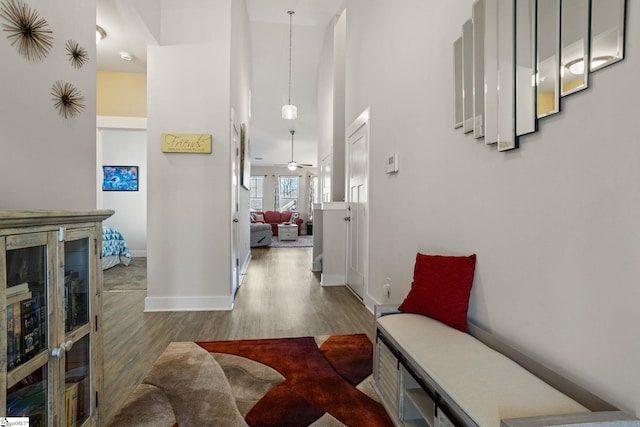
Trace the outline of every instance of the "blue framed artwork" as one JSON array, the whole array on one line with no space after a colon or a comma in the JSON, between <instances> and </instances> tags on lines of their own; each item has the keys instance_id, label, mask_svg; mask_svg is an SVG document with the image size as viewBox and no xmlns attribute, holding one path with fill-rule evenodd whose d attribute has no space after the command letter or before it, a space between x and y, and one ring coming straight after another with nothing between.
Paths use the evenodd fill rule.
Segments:
<instances>
[{"instance_id":1,"label":"blue framed artwork","mask_svg":"<svg viewBox=\"0 0 640 427\"><path fill-rule=\"evenodd\" d=\"M138 166L103 166L103 174L102 191L138 191L139 187L139 176L138 174L139 170Z\"/></svg>"}]
</instances>

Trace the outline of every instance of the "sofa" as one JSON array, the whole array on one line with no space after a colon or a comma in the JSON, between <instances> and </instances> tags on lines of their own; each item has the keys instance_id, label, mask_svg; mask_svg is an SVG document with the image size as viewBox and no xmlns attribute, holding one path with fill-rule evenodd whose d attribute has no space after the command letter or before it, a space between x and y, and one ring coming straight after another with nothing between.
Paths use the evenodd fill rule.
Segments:
<instances>
[{"instance_id":1,"label":"sofa","mask_svg":"<svg viewBox=\"0 0 640 427\"><path fill-rule=\"evenodd\" d=\"M239 410L229 382L222 367L205 349L192 342L172 342L166 349L140 383L129 396L112 421L110 425L114 427L213 426L248 426Z\"/></svg>"},{"instance_id":2,"label":"sofa","mask_svg":"<svg viewBox=\"0 0 640 427\"><path fill-rule=\"evenodd\" d=\"M272 242L272 228L270 224L260 223L250 223L250 247L269 246Z\"/></svg>"},{"instance_id":3,"label":"sofa","mask_svg":"<svg viewBox=\"0 0 640 427\"><path fill-rule=\"evenodd\" d=\"M298 227L298 235L301 235L301 232L303 221L298 212L292 212L288 211L282 212L272 211L258 212L251 212L251 223L263 223L270 224L272 229L272 236L278 236L278 224L289 223L295 223Z\"/></svg>"}]
</instances>

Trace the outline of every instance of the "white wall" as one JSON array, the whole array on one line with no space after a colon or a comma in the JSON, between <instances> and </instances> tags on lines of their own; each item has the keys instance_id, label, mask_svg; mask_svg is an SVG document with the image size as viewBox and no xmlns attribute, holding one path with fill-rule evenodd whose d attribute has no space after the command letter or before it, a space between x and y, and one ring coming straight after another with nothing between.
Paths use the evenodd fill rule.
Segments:
<instances>
[{"instance_id":1,"label":"white wall","mask_svg":"<svg viewBox=\"0 0 640 427\"><path fill-rule=\"evenodd\" d=\"M191 0L180 2L163 1L161 10L162 46L148 48L148 295L146 301L146 310L202 310L231 309L233 301L231 291L230 226L231 222L230 109L235 108L239 119L248 116L248 111L238 113L239 106L231 102L247 90L237 90L230 85L249 85L242 77L231 82L232 55L238 54L246 59L246 52L232 52L232 46L245 44L232 42L231 30L232 12L231 0ZM163 132L213 134L213 152L209 154L161 153L160 139ZM190 25L173 25L177 22ZM242 68L235 63L234 69Z\"/></svg>"},{"instance_id":2,"label":"white wall","mask_svg":"<svg viewBox=\"0 0 640 427\"><path fill-rule=\"evenodd\" d=\"M96 6L93 0L63 4L42 0L33 0L28 3L46 21L54 39L52 49L42 61L30 62L20 55L3 32L0 42L1 73L0 92L0 128L2 132L0 139L0 208L11 209L93 209L96 205L96 160L95 128L96 122L95 25ZM76 118L64 119L54 108L51 93L53 84L58 80L71 83L82 92L84 108ZM89 61L80 69L73 68L68 60L65 43L72 38L88 51Z\"/></svg>"},{"instance_id":3,"label":"white wall","mask_svg":"<svg viewBox=\"0 0 640 427\"><path fill-rule=\"evenodd\" d=\"M231 104L234 108L239 122L246 124L246 139L251 142L251 89L249 84L252 80L251 71L252 67L251 56L251 38L249 34L249 27L248 14L245 2L231 1L232 8L231 41ZM249 221L249 191L239 186L239 225L240 241L238 249L238 257L240 261L241 270L246 270L251 256Z\"/></svg>"},{"instance_id":4,"label":"white wall","mask_svg":"<svg viewBox=\"0 0 640 427\"><path fill-rule=\"evenodd\" d=\"M379 302L400 302L409 290L416 252L443 254L477 254L478 260L470 304L470 318L520 346L541 361L627 411L640 415L640 343L633 329L640 323L640 289L637 266L640 255L640 178L638 132L635 116L640 109L640 91L636 77L640 66L640 3L627 2L626 60L593 74L589 89L562 100L562 113L540 121L540 132L521 139L521 149L503 154L452 128L452 42L459 36L462 24L471 14L472 1L423 1L349 0L347 35L347 125L367 107L371 107L370 150L370 296ZM400 169L397 175L384 174L384 158L392 152L398 153ZM381 287L386 276L391 278L391 298L387 300Z\"/></svg>"},{"instance_id":5,"label":"white wall","mask_svg":"<svg viewBox=\"0 0 640 427\"><path fill-rule=\"evenodd\" d=\"M98 166L109 165L123 165L138 166L139 176L139 190L134 192L100 191L100 208L114 210L115 214L105 221L105 225L115 228L122 233L127 242L131 255L135 257L146 257L146 219L147 211L146 207L147 193L147 130L113 129L99 129L99 134L102 150L102 160Z\"/></svg>"},{"instance_id":6,"label":"white wall","mask_svg":"<svg viewBox=\"0 0 640 427\"><path fill-rule=\"evenodd\" d=\"M325 183L332 188L322 190L323 193L329 193L331 201L345 201L345 77L346 21L346 9L328 25L325 33L318 72L318 164L327 158L331 159L330 176L325 177Z\"/></svg>"}]
</instances>

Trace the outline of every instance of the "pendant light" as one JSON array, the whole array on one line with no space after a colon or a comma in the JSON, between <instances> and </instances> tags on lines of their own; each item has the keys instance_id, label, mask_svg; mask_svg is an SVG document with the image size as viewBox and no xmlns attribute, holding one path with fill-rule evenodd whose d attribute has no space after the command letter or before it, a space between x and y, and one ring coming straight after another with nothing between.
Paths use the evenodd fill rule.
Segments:
<instances>
[{"instance_id":1,"label":"pendant light","mask_svg":"<svg viewBox=\"0 0 640 427\"><path fill-rule=\"evenodd\" d=\"M297 107L291 103L291 65L292 61L291 57L292 47L292 17L295 12L293 11L288 11L289 16L290 20L290 32L289 55L289 84L288 89L289 93L288 104L282 107L282 118L290 120L297 118Z\"/></svg>"}]
</instances>

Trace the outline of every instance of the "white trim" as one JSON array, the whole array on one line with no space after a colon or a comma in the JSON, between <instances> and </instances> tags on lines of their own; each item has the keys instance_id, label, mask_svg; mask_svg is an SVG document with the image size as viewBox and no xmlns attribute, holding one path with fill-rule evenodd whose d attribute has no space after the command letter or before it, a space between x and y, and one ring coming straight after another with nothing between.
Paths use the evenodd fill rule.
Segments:
<instances>
[{"instance_id":1,"label":"white trim","mask_svg":"<svg viewBox=\"0 0 640 427\"><path fill-rule=\"evenodd\" d=\"M147 117L132 117L110 116L96 116L96 128L109 128L136 129L147 130Z\"/></svg>"},{"instance_id":2,"label":"white trim","mask_svg":"<svg viewBox=\"0 0 640 427\"><path fill-rule=\"evenodd\" d=\"M334 210L342 210L344 211L347 207L347 206L346 202L325 202L321 204L321 209L325 211Z\"/></svg>"},{"instance_id":3,"label":"white trim","mask_svg":"<svg viewBox=\"0 0 640 427\"><path fill-rule=\"evenodd\" d=\"M233 309L233 299L231 296L209 297L200 296L188 297L182 297L173 296L169 297L145 297L145 307L144 312L182 311L229 311Z\"/></svg>"},{"instance_id":4,"label":"white trim","mask_svg":"<svg viewBox=\"0 0 640 427\"><path fill-rule=\"evenodd\" d=\"M321 286L342 286L346 285L346 279L345 275L339 274L321 274L321 278L320 282Z\"/></svg>"}]
</instances>

